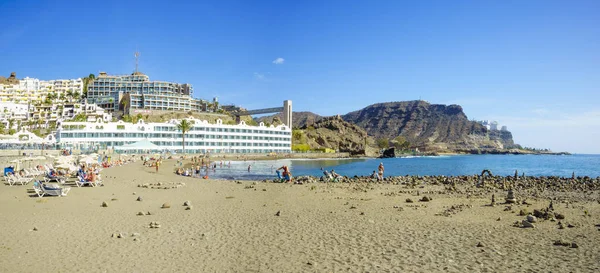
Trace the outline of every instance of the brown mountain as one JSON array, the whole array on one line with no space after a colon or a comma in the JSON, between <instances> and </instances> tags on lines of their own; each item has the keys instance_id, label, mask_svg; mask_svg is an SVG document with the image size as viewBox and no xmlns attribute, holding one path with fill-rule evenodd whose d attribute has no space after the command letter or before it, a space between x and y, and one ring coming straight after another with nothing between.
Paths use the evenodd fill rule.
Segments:
<instances>
[{"instance_id":1,"label":"brown mountain","mask_svg":"<svg viewBox=\"0 0 600 273\"><path fill-rule=\"evenodd\" d=\"M508 149L515 145L510 132L490 131L485 127L476 122L468 120L460 105L450 105L432 104L419 100L417 101L391 102L374 104L342 116L344 120L354 123L366 130L369 135L378 138L392 139L399 136L403 136L410 142L412 147L420 147L429 151L466 151L476 149Z\"/></svg>"},{"instance_id":2,"label":"brown mountain","mask_svg":"<svg viewBox=\"0 0 600 273\"><path fill-rule=\"evenodd\" d=\"M455 105L432 104L422 100L416 101L390 102L373 104L357 111L351 112L340 117L346 122L342 124L337 117L324 117L311 112L293 112L293 127L302 129L312 141L308 141L312 148L324 147L348 151L354 153L360 145L360 141L352 139L364 139L361 130L365 131L369 137L377 139L384 138L390 140L402 135L410 144L410 148L418 148L422 151L431 152L466 152L470 153L489 152L499 152L520 147L514 144L511 133L507 131L491 131L479 123L468 119L461 106ZM282 119L282 113L255 119L259 122L280 123ZM369 141L369 146L374 146L376 141ZM348 147L343 146L344 141L349 141Z\"/></svg>"}]
</instances>

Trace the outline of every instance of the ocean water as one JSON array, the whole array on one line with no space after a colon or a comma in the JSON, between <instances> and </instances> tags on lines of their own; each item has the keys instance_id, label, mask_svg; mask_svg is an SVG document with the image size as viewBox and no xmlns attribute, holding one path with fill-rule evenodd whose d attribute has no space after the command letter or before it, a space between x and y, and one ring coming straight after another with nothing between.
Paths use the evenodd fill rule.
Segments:
<instances>
[{"instance_id":1,"label":"ocean water","mask_svg":"<svg viewBox=\"0 0 600 273\"><path fill-rule=\"evenodd\" d=\"M334 170L339 174L346 176L367 176L377 169L379 163L383 162L385 169L385 176L422 175L444 175L448 176L480 174L482 170L488 169L495 175L513 175L516 169L521 174L537 176L554 176L571 177L573 172L578 176L585 176L596 177L600 176L600 155L455 155L451 156L413 157L382 159L287 159L267 161L259 161L223 162L223 168L217 161L217 168L208 172L209 178L222 179L257 180L276 178L275 170L283 165L287 165L294 176L310 175L315 176L322 176L321 168L329 171Z\"/></svg>"}]
</instances>

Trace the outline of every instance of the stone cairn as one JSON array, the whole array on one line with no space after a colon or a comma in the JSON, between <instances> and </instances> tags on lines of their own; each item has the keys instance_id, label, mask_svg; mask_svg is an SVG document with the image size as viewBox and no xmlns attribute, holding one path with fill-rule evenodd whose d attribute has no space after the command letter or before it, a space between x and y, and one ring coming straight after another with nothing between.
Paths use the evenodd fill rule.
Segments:
<instances>
[{"instance_id":1,"label":"stone cairn","mask_svg":"<svg viewBox=\"0 0 600 273\"><path fill-rule=\"evenodd\" d=\"M508 190L508 193L506 199L505 199L507 204L509 204L516 203L516 199L512 190Z\"/></svg>"}]
</instances>

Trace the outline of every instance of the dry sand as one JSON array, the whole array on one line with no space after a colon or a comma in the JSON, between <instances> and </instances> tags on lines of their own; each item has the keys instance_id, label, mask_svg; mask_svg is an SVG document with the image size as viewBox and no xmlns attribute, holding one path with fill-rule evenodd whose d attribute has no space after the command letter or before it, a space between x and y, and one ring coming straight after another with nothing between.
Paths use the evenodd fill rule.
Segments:
<instances>
[{"instance_id":1,"label":"dry sand","mask_svg":"<svg viewBox=\"0 0 600 273\"><path fill-rule=\"evenodd\" d=\"M26 191L32 186L0 186L0 229L3 235L0 240L0 272L347 272L600 272L600 230L595 225L600 224L600 206L597 201L554 204L555 210L566 215L564 222L574 224L573 228L557 229L557 222L543 221L535 224L537 228L516 228L512 224L525 218L516 214L522 207L531 210L549 206L546 200L530 200L532 205L513 206L513 211L504 211L505 205L487 206L489 199L470 199L465 196L429 195L434 199L429 202L417 202L420 197L398 192L406 189L401 185L311 184L300 185L206 180L176 176L169 171L173 161L165 161L160 173L136 163L103 170L105 187L81 188L73 186L67 197L36 197ZM185 183L184 187L172 189L138 188L138 183ZM451 206L465 204L464 210L448 217L436 215ZM577 248L552 245L558 239L579 244ZM160 221L161 228L148 228L149 222ZM193 204L193 210L185 210L183 203L188 200ZM169 202L172 208L160 209L164 202ZM141 210L153 215L136 216ZM415 203L405 203L406 198L412 198ZM112 238L121 232L124 238Z\"/></svg>"}]
</instances>

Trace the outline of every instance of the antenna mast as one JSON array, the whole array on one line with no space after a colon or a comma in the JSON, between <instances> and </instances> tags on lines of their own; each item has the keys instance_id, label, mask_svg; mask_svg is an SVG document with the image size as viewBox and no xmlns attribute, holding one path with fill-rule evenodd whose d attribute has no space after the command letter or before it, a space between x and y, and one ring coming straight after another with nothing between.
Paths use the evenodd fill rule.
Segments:
<instances>
[{"instance_id":1,"label":"antenna mast","mask_svg":"<svg viewBox=\"0 0 600 273\"><path fill-rule=\"evenodd\" d=\"M138 70L138 64L140 53L140 52L136 50L136 52L134 54L136 60L135 60L136 62L135 71L137 74Z\"/></svg>"}]
</instances>

